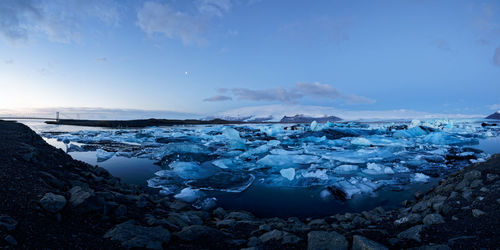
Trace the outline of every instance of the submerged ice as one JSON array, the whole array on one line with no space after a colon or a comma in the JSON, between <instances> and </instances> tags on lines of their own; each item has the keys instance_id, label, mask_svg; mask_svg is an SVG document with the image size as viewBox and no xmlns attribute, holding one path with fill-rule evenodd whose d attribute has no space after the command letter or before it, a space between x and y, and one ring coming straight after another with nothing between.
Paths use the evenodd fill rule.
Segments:
<instances>
[{"instance_id":1,"label":"submerged ice","mask_svg":"<svg viewBox=\"0 0 500 250\"><path fill-rule=\"evenodd\" d=\"M303 188L315 186L324 188L318 196L325 197L340 192L344 198L350 199L358 195L370 194L381 188L404 188L407 184L415 182L426 182L474 162L484 161L489 155L471 147L482 138L500 136L500 128L495 126L482 127L480 122L461 120L435 120L421 121L416 120L406 123L345 123L277 124L190 126L136 129L101 130L55 133L45 132L43 136L63 141L69 151L95 151L98 163L116 157L127 157L150 158L163 168L148 182L148 186L159 189L161 194L170 195L199 207L212 207L217 199L209 197L207 192L241 192L253 185L264 185L272 187Z\"/></svg>"}]
</instances>

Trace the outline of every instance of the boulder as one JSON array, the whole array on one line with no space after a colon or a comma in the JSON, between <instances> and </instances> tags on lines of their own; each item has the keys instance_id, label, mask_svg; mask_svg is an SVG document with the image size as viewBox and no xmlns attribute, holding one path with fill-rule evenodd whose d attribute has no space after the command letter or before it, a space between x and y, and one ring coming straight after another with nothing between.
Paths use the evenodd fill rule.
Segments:
<instances>
[{"instance_id":1,"label":"boulder","mask_svg":"<svg viewBox=\"0 0 500 250\"><path fill-rule=\"evenodd\" d=\"M445 223L445 222L442 216L438 214L434 213L435 214L429 214L424 217L423 221L424 225L428 225L437 224Z\"/></svg>"},{"instance_id":2,"label":"boulder","mask_svg":"<svg viewBox=\"0 0 500 250\"><path fill-rule=\"evenodd\" d=\"M307 234L308 245L308 249L311 250L334 249L339 249L339 250L348 248L348 242L344 236L334 231L330 232L322 231L312 231Z\"/></svg>"},{"instance_id":3,"label":"boulder","mask_svg":"<svg viewBox=\"0 0 500 250\"><path fill-rule=\"evenodd\" d=\"M18 222L11 217L7 215L0 215L0 230L12 231L13 230L17 227Z\"/></svg>"},{"instance_id":4,"label":"boulder","mask_svg":"<svg viewBox=\"0 0 500 250\"><path fill-rule=\"evenodd\" d=\"M217 230L210 227L199 225L191 225L193 226L188 226L184 227L181 231L175 234L179 239L186 242L205 241L216 241L221 239L224 237L223 233Z\"/></svg>"},{"instance_id":5,"label":"boulder","mask_svg":"<svg viewBox=\"0 0 500 250\"><path fill-rule=\"evenodd\" d=\"M420 233L422 231L423 227L423 225L416 225L418 226L414 226L398 234L397 237L404 240L414 240L418 242L422 241L421 240Z\"/></svg>"},{"instance_id":6,"label":"boulder","mask_svg":"<svg viewBox=\"0 0 500 250\"><path fill-rule=\"evenodd\" d=\"M104 238L108 238L112 240L119 241L123 247L130 248L139 248L158 249L162 249L164 244L166 245L170 239L170 232L166 229L160 226L154 227L146 227L139 225L137 225L135 221L131 220L115 226L104 235Z\"/></svg>"},{"instance_id":7,"label":"boulder","mask_svg":"<svg viewBox=\"0 0 500 250\"><path fill-rule=\"evenodd\" d=\"M353 236L352 250L381 250L388 249L388 248L374 241L368 239L362 236L356 235Z\"/></svg>"},{"instance_id":8,"label":"boulder","mask_svg":"<svg viewBox=\"0 0 500 250\"><path fill-rule=\"evenodd\" d=\"M52 213L57 213L63 209L66 206L67 202L65 197L61 195L57 195L52 193L46 193L40 201L40 204L44 210L49 212Z\"/></svg>"}]
</instances>

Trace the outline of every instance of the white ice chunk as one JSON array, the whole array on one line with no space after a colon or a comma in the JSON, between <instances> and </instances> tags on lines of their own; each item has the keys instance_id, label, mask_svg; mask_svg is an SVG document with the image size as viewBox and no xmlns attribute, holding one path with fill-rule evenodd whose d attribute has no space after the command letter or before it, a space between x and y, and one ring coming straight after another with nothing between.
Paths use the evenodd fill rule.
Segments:
<instances>
[{"instance_id":1,"label":"white ice chunk","mask_svg":"<svg viewBox=\"0 0 500 250\"><path fill-rule=\"evenodd\" d=\"M111 158L115 155L115 152L109 152L101 149L97 149L96 152L97 162L103 162Z\"/></svg>"},{"instance_id":2,"label":"white ice chunk","mask_svg":"<svg viewBox=\"0 0 500 250\"><path fill-rule=\"evenodd\" d=\"M338 174L347 174L358 171L359 167L356 165L340 165L334 169L334 172Z\"/></svg>"},{"instance_id":3,"label":"white ice chunk","mask_svg":"<svg viewBox=\"0 0 500 250\"><path fill-rule=\"evenodd\" d=\"M287 169L282 169L280 170L280 174L285 178L291 181L294 179L295 175L295 169L293 168L285 168Z\"/></svg>"},{"instance_id":4,"label":"white ice chunk","mask_svg":"<svg viewBox=\"0 0 500 250\"><path fill-rule=\"evenodd\" d=\"M368 146L372 144L374 144L369 140L365 138L359 137L354 139L350 142L352 143L350 144L363 146Z\"/></svg>"},{"instance_id":5,"label":"white ice chunk","mask_svg":"<svg viewBox=\"0 0 500 250\"><path fill-rule=\"evenodd\" d=\"M188 187L181 190L182 191L174 196L175 198L186 202L191 203L203 196L203 193L198 189L193 189Z\"/></svg>"},{"instance_id":6,"label":"white ice chunk","mask_svg":"<svg viewBox=\"0 0 500 250\"><path fill-rule=\"evenodd\" d=\"M286 155L290 154L295 155L302 154L305 152L302 150L296 150L292 151L283 149L273 149L269 152L272 154L279 155Z\"/></svg>"},{"instance_id":7,"label":"white ice chunk","mask_svg":"<svg viewBox=\"0 0 500 250\"><path fill-rule=\"evenodd\" d=\"M317 131L321 130L321 126L315 121L312 121L310 125L310 130L313 131Z\"/></svg>"},{"instance_id":8,"label":"white ice chunk","mask_svg":"<svg viewBox=\"0 0 500 250\"><path fill-rule=\"evenodd\" d=\"M430 177L422 173L416 173L412 176L412 180L415 182L428 182L430 178Z\"/></svg>"},{"instance_id":9,"label":"white ice chunk","mask_svg":"<svg viewBox=\"0 0 500 250\"><path fill-rule=\"evenodd\" d=\"M392 168L391 167L387 167L379 164L373 163L367 163L367 168L362 170L363 173L371 175L391 174L394 174L394 172Z\"/></svg>"},{"instance_id":10,"label":"white ice chunk","mask_svg":"<svg viewBox=\"0 0 500 250\"><path fill-rule=\"evenodd\" d=\"M302 173L302 176L306 178L314 178L322 180L328 180L329 178L328 174L326 169L317 169L313 172L314 171L310 171Z\"/></svg>"}]
</instances>

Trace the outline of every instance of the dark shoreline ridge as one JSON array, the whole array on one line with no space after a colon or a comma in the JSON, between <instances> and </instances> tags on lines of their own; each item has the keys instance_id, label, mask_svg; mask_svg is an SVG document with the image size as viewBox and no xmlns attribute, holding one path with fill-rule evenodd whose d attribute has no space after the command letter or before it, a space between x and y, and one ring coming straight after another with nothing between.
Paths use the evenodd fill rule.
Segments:
<instances>
[{"instance_id":1,"label":"dark shoreline ridge","mask_svg":"<svg viewBox=\"0 0 500 250\"><path fill-rule=\"evenodd\" d=\"M49 145L38 135L26 126L15 122L0 121L0 193L0 248L76 248L109 249L139 247L181 249L240 249L250 247L254 249L381 249L385 246L392 249L410 248L425 246L417 249L448 249L499 248L500 241L500 155L493 156L486 163L474 164L448 176L426 194L415 194L416 200L404 202L403 207L388 211L378 208L360 213L338 214L322 218L301 220L297 218L258 218L245 211L227 211L221 208L209 211L197 210L183 202L149 193L143 188L122 183L103 169L73 159L68 154Z\"/></svg>"},{"instance_id":2,"label":"dark shoreline ridge","mask_svg":"<svg viewBox=\"0 0 500 250\"><path fill-rule=\"evenodd\" d=\"M296 115L290 117L284 116L280 121L274 122L263 119L255 119L247 121L236 120L212 119L208 120L188 119L183 120L179 119L158 119L152 118L148 119L126 120L91 120L69 119L60 119L56 121L46 121L47 124L62 125L84 126L95 127L120 128L140 128L152 126L164 126L187 125L213 125L246 124L256 124L260 123L264 124L281 123L311 123L312 121L323 122L331 121L332 122L340 121L343 119L333 116L317 117L317 118L300 115Z\"/></svg>"}]
</instances>

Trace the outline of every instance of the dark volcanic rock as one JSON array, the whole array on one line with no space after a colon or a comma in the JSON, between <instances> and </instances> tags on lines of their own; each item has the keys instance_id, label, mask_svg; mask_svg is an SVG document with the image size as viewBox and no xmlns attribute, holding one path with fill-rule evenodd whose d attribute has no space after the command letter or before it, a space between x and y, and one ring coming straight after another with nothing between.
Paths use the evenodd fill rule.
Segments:
<instances>
[{"instance_id":1,"label":"dark volcanic rock","mask_svg":"<svg viewBox=\"0 0 500 250\"><path fill-rule=\"evenodd\" d=\"M348 248L348 242L344 236L334 231L330 232L322 231L312 231L308 233L307 238L308 244L307 248L310 250L334 249L338 249L340 250Z\"/></svg>"},{"instance_id":2,"label":"dark volcanic rock","mask_svg":"<svg viewBox=\"0 0 500 250\"><path fill-rule=\"evenodd\" d=\"M353 236L352 250L383 250L388 249L388 248L374 241L368 239L362 236L356 235Z\"/></svg>"},{"instance_id":3,"label":"dark volcanic rock","mask_svg":"<svg viewBox=\"0 0 500 250\"><path fill-rule=\"evenodd\" d=\"M169 231L160 226L152 227L144 227L136 224L136 222L131 220L123 223L116 226L105 234L103 238L109 238L120 242L122 246L129 248L141 248L158 249L162 249L163 244L167 244L170 239L170 235Z\"/></svg>"},{"instance_id":4,"label":"dark volcanic rock","mask_svg":"<svg viewBox=\"0 0 500 250\"><path fill-rule=\"evenodd\" d=\"M63 209L66 205L67 202L65 197L61 195L57 195L52 193L46 193L42 199L40 201L41 206L47 211L51 213L56 213Z\"/></svg>"}]
</instances>

